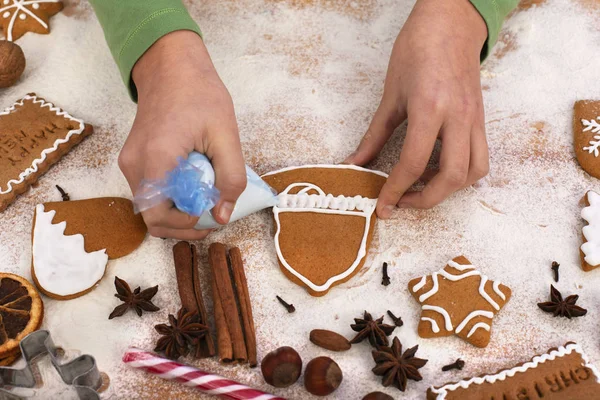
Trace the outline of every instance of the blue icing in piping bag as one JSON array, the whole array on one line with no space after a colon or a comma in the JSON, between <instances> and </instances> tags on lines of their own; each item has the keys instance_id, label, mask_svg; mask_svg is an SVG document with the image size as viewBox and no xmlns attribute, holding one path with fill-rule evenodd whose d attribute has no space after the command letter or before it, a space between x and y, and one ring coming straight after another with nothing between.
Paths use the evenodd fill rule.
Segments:
<instances>
[{"instance_id":1,"label":"blue icing in piping bag","mask_svg":"<svg viewBox=\"0 0 600 400\"><path fill-rule=\"evenodd\" d=\"M218 202L220 194L218 190L214 185L215 179L215 173L209 159L204 155L197 152L191 152L187 159L179 158L177 167L167 173L164 179L142 181L134 199L135 212L141 212L153 207L167 200L171 200L180 211L200 218L194 229L208 229L220 227L213 217L211 211ZM230 223L260 210L276 205L278 202L275 191L269 186L250 168L246 165L247 187L238 199L231 216Z\"/></svg>"}]
</instances>

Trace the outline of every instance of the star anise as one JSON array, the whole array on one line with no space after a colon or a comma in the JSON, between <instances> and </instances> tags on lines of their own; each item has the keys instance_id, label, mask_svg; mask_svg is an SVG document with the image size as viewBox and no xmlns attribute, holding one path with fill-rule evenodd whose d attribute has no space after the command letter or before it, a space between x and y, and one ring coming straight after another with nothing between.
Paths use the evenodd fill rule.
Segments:
<instances>
[{"instance_id":1,"label":"star anise","mask_svg":"<svg viewBox=\"0 0 600 400\"><path fill-rule=\"evenodd\" d=\"M124 315L129 308L133 308L140 317L143 311L152 312L160 310L160 308L153 304L151 300L154 297L158 290L158 285L141 291L140 287L137 287L132 293L130 286L123 280L115 276L115 281L114 281L117 293L114 295L119 299L125 303L116 307L109 316L109 320Z\"/></svg>"},{"instance_id":2,"label":"star anise","mask_svg":"<svg viewBox=\"0 0 600 400\"><path fill-rule=\"evenodd\" d=\"M398 338L394 337L391 347L380 347L379 350L373 350L372 355L377 365L371 370L375 375L382 376L382 384L386 387L393 385L397 387L400 391L404 392L406 388L408 379L416 381L423 380L418 370L424 366L428 361L427 360L414 357L418 349L418 345L409 349L402 353L402 346Z\"/></svg>"},{"instance_id":3,"label":"star anise","mask_svg":"<svg viewBox=\"0 0 600 400\"><path fill-rule=\"evenodd\" d=\"M549 313L553 313L554 317L558 316L565 317L569 319L586 315L587 310L576 305L579 295L570 295L563 300L561 293L551 284L551 291L550 293L551 301L548 302L538 303L538 307L544 311Z\"/></svg>"},{"instance_id":4,"label":"star anise","mask_svg":"<svg viewBox=\"0 0 600 400\"><path fill-rule=\"evenodd\" d=\"M200 323L200 318L197 312L188 312L184 307L178 311L176 319L172 314L169 314L169 325L165 324L160 324L155 326L155 330L162 335L157 342L155 351L160 352L164 352L167 357L172 359L176 359L189 353L189 347L197 345L200 339L209 333L209 327Z\"/></svg>"},{"instance_id":5,"label":"star anise","mask_svg":"<svg viewBox=\"0 0 600 400\"><path fill-rule=\"evenodd\" d=\"M350 325L354 331L359 333L349 342L353 344L362 342L366 338L368 338L370 344L375 347L382 346L387 346L389 342L387 337L394 331L395 326L389 325L383 323L383 316L376 320L372 318L371 314L366 311L365 310L363 319L355 318L355 324Z\"/></svg>"}]
</instances>

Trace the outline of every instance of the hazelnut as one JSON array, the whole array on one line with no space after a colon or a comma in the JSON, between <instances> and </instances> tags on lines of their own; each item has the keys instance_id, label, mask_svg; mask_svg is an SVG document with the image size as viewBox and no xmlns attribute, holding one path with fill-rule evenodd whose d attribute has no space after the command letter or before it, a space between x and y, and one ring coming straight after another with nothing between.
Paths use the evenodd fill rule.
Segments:
<instances>
[{"instance_id":1,"label":"hazelnut","mask_svg":"<svg viewBox=\"0 0 600 400\"><path fill-rule=\"evenodd\" d=\"M306 367L304 379L305 388L312 394L318 396L325 396L330 394L336 390L342 382L343 376L341 369L335 361L328 357L317 357L309 362Z\"/></svg>"},{"instance_id":2,"label":"hazelnut","mask_svg":"<svg viewBox=\"0 0 600 400\"><path fill-rule=\"evenodd\" d=\"M302 361L300 355L291 347L285 346L277 349L267 354L263 359L261 363L261 370L264 378L267 383L275 387L282 388L288 387L297 381L301 374L302 368Z\"/></svg>"},{"instance_id":3,"label":"hazelnut","mask_svg":"<svg viewBox=\"0 0 600 400\"><path fill-rule=\"evenodd\" d=\"M11 86L19 79L25 68L25 57L21 47L12 42L4 40L0 40L0 88L5 88Z\"/></svg>"},{"instance_id":4,"label":"hazelnut","mask_svg":"<svg viewBox=\"0 0 600 400\"><path fill-rule=\"evenodd\" d=\"M381 392L377 391L378 392L373 392L366 395L361 399L363 400L393 400L393 397Z\"/></svg>"}]
</instances>

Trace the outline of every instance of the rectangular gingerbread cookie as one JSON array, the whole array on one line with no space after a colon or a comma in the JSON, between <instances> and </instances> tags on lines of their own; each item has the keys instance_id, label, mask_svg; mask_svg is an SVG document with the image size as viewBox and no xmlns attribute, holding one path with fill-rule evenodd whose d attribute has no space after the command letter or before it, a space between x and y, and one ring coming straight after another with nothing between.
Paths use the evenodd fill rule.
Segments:
<instances>
[{"instance_id":1,"label":"rectangular gingerbread cookie","mask_svg":"<svg viewBox=\"0 0 600 400\"><path fill-rule=\"evenodd\" d=\"M32 93L30 93L5 110L0 113L0 212L4 211L9 204L20 194L24 193L30 186L66 153L93 131L93 127L73 117L66 112Z\"/></svg>"},{"instance_id":2,"label":"rectangular gingerbread cookie","mask_svg":"<svg viewBox=\"0 0 600 400\"><path fill-rule=\"evenodd\" d=\"M536 356L530 361L510 369L504 370L492 375L485 375L463 380L459 382L446 384L440 387L430 387L427 392L427 400L596 400L600 399L600 372L591 364L579 345L572 343L568 343L564 346L552 349L547 353Z\"/></svg>"}]
</instances>

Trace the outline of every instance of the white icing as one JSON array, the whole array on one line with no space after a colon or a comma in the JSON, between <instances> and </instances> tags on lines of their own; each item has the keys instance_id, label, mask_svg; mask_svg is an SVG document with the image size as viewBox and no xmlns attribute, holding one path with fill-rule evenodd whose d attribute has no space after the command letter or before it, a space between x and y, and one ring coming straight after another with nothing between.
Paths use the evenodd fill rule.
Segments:
<instances>
[{"instance_id":1,"label":"white icing","mask_svg":"<svg viewBox=\"0 0 600 400\"><path fill-rule=\"evenodd\" d=\"M278 174L284 172L295 170L304 169L313 169L317 168L332 169L348 169L370 173L381 176L387 178L388 174L380 171L372 170L357 166L348 164L318 164L314 165L307 165L291 167L287 167L261 175L263 177Z\"/></svg>"},{"instance_id":2,"label":"white icing","mask_svg":"<svg viewBox=\"0 0 600 400\"><path fill-rule=\"evenodd\" d=\"M433 287L427 292L423 294L419 297L419 302L423 303L426 300L437 292L439 288L438 278L437 273L433 273L432 275Z\"/></svg>"},{"instance_id":3,"label":"white icing","mask_svg":"<svg viewBox=\"0 0 600 400\"><path fill-rule=\"evenodd\" d=\"M600 148L600 135L594 135L592 140L589 141L589 146L583 147L583 151L588 151L589 154L593 153L596 158L600 155L599 146ZM600 115L598 118L598 123L595 119L590 120L582 119L581 121L584 127L583 132L591 131L591 133L600 133Z\"/></svg>"},{"instance_id":4,"label":"white icing","mask_svg":"<svg viewBox=\"0 0 600 400\"><path fill-rule=\"evenodd\" d=\"M33 240L33 268L38 282L46 291L62 296L72 295L86 290L94 286L103 277L108 260L105 250L101 250L90 253L85 251L83 234L65 236L66 221L53 225L52 220L56 212L54 211L45 212L42 204L36 206L36 213Z\"/></svg>"},{"instance_id":5,"label":"white icing","mask_svg":"<svg viewBox=\"0 0 600 400\"><path fill-rule=\"evenodd\" d=\"M477 329L484 329L489 332L491 328L491 327L489 324L481 322L479 322L473 326L467 335L467 338L469 338L475 333Z\"/></svg>"},{"instance_id":6,"label":"white icing","mask_svg":"<svg viewBox=\"0 0 600 400\"><path fill-rule=\"evenodd\" d=\"M500 306L489 296L485 290L485 285L488 280L487 276L481 275L481 279L479 287L479 292L482 297L487 300L490 305L492 305L492 307L498 311L500 310Z\"/></svg>"},{"instance_id":7,"label":"white icing","mask_svg":"<svg viewBox=\"0 0 600 400\"><path fill-rule=\"evenodd\" d=\"M466 273L460 275L456 275L448 273L445 269L439 270L439 274L443 276L447 279L453 281L458 281L466 278L472 276L479 276L481 272L477 271L470 271Z\"/></svg>"},{"instance_id":8,"label":"white icing","mask_svg":"<svg viewBox=\"0 0 600 400\"><path fill-rule=\"evenodd\" d=\"M412 292L417 292L425 286L426 282L426 276L423 276L419 282L413 286L412 290L414 291Z\"/></svg>"},{"instance_id":9,"label":"white icing","mask_svg":"<svg viewBox=\"0 0 600 400\"><path fill-rule=\"evenodd\" d=\"M5 13L4 11L3 18L7 18L11 15L9 11L6 11Z\"/></svg>"},{"instance_id":10,"label":"white icing","mask_svg":"<svg viewBox=\"0 0 600 400\"><path fill-rule=\"evenodd\" d=\"M492 286L492 287L494 291L502 300L506 300L506 296L500 289L500 283L499 281L495 281Z\"/></svg>"},{"instance_id":11,"label":"white icing","mask_svg":"<svg viewBox=\"0 0 600 400\"><path fill-rule=\"evenodd\" d=\"M321 188L314 184L298 182L289 185L279 196L279 204L273 207L274 218L277 227L274 239L277 256L284 267L313 291L318 292L326 291L336 282L342 280L352 274L366 255L366 247L372 215L375 209L377 199L370 199L359 196L352 197L327 195ZM354 262L343 272L330 278L322 285L316 284L293 268L287 261L283 255L279 243L279 237L281 233L280 213L287 212L304 212L330 214L358 216L365 218L365 226L358 252ZM349 169L371 173L382 176L387 177L385 173L366 169L351 165L308 165L299 167L290 167L268 173L262 176L267 176L287 171L299 169L314 168ZM298 187L302 187L298 194L290 195L288 191ZM308 195L309 190L317 191L318 195Z\"/></svg>"},{"instance_id":12,"label":"white icing","mask_svg":"<svg viewBox=\"0 0 600 400\"><path fill-rule=\"evenodd\" d=\"M34 13L24 6L31 5L35 9L39 9L39 3L57 3L62 0L12 0L12 4L9 5L10 1L4 0L4 7L0 8L0 13L14 9L14 13L5 33L6 40L13 41L13 30L15 21L18 15L21 20L25 20L27 15L31 16L35 20L45 29L48 29L48 25Z\"/></svg>"},{"instance_id":13,"label":"white icing","mask_svg":"<svg viewBox=\"0 0 600 400\"><path fill-rule=\"evenodd\" d=\"M462 380L456 383L448 384L438 388L430 387L431 392L438 395L436 399L441 400L445 399L449 392L453 391L459 388L467 389L472 384L480 385L486 382L492 384L498 381L503 381L508 377L512 377L517 373L523 373L530 369L537 368L539 364L554 360L558 357L563 357L570 354L574 351L580 354L584 362L584 367L589 369L596 378L596 382L600 383L600 374L598 370L594 365L590 364L589 359L578 344L570 344L565 347L564 346L545 354L534 357L532 360L520 366L507 370L502 371L497 374L471 378L467 380Z\"/></svg>"},{"instance_id":14,"label":"white icing","mask_svg":"<svg viewBox=\"0 0 600 400\"><path fill-rule=\"evenodd\" d=\"M475 268L473 265L469 264L459 264L453 260L451 260L446 263L451 267L461 271L472 269L476 269Z\"/></svg>"},{"instance_id":15,"label":"white icing","mask_svg":"<svg viewBox=\"0 0 600 400\"><path fill-rule=\"evenodd\" d=\"M600 195L593 191L589 191L587 194L587 200L590 205L581 210L581 217L589 224L583 227L582 231L586 241L581 246L581 250L584 254L584 258L587 263L592 266L597 266L600 262Z\"/></svg>"},{"instance_id":16,"label":"white icing","mask_svg":"<svg viewBox=\"0 0 600 400\"><path fill-rule=\"evenodd\" d=\"M426 317L421 317L421 320L424 321L430 322L433 333L439 333L440 331L440 329L437 323L434 319Z\"/></svg>"},{"instance_id":17,"label":"white icing","mask_svg":"<svg viewBox=\"0 0 600 400\"><path fill-rule=\"evenodd\" d=\"M436 306L428 305L423 305L422 308L424 310L428 310L432 311L437 312L443 316L444 317L445 325L445 329L448 331L452 331L453 327L452 322L450 316L446 310L444 308Z\"/></svg>"},{"instance_id":18,"label":"white icing","mask_svg":"<svg viewBox=\"0 0 600 400\"><path fill-rule=\"evenodd\" d=\"M60 145L69 141L73 135L81 134L85 128L84 122L71 116L66 112L55 106L51 103L47 102L42 99L38 99L37 96L26 95L12 106L4 111L0 113L0 117L3 115L7 115L15 111L17 106L23 106L25 100L32 100L34 104L39 104L41 108L47 107L58 116L62 116L76 123L78 127L68 132L64 139L57 139L54 143L52 147L45 149L40 153L40 157L36 159L32 162L31 166L22 171L17 178L11 179L6 183L6 190L1 186L5 183L0 183L0 194L10 193L13 189L13 185L17 185L23 182L27 176L38 171L38 166L46 160L47 155L57 150ZM0 11L1 12L6 8L1 8ZM13 15L13 21L16 15L17 14Z\"/></svg>"},{"instance_id":19,"label":"white icing","mask_svg":"<svg viewBox=\"0 0 600 400\"><path fill-rule=\"evenodd\" d=\"M470 320L476 317L481 316L491 319L493 318L494 314L493 312L482 310L475 310L468 315L457 327L455 331L456 334L460 333L468 323Z\"/></svg>"}]
</instances>

